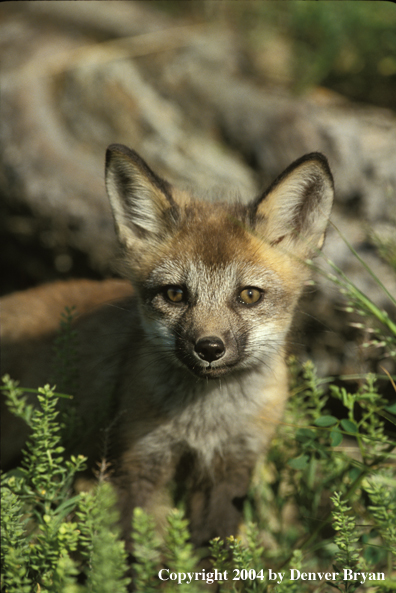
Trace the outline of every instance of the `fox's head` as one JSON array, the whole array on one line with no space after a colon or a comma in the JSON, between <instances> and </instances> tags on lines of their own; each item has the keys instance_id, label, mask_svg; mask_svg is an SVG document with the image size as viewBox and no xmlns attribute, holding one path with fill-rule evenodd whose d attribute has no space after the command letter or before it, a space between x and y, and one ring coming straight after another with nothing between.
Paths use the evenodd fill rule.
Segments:
<instances>
[{"instance_id":1,"label":"fox's head","mask_svg":"<svg viewBox=\"0 0 396 593\"><path fill-rule=\"evenodd\" d=\"M326 158L318 153L308 154L294 162L273 183L268 190L246 205L198 201L188 194L174 189L171 185L157 176L135 152L121 145L114 144L108 148L106 158L106 186L113 212L117 235L123 247L130 278L139 296L144 330L159 354L166 356L171 364L186 368L199 377L214 378L260 365L271 366L271 360L281 355L295 306L309 272L305 262L322 246L333 199L333 180Z\"/></svg>"}]
</instances>

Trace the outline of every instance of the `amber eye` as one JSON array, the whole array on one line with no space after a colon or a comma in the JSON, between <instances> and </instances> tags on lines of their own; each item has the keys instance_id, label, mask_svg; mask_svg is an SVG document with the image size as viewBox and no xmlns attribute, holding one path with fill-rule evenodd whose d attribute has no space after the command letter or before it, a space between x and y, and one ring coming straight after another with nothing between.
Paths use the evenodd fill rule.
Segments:
<instances>
[{"instance_id":1,"label":"amber eye","mask_svg":"<svg viewBox=\"0 0 396 593\"><path fill-rule=\"evenodd\" d=\"M262 293L259 289L251 287L246 287L240 292L239 297L240 302L247 305L251 305L256 303L261 299Z\"/></svg>"},{"instance_id":2,"label":"amber eye","mask_svg":"<svg viewBox=\"0 0 396 593\"><path fill-rule=\"evenodd\" d=\"M170 302L175 303L179 303L183 301L185 297L185 296L184 292L182 288L177 286L171 286L166 288L165 293L166 297Z\"/></svg>"}]
</instances>

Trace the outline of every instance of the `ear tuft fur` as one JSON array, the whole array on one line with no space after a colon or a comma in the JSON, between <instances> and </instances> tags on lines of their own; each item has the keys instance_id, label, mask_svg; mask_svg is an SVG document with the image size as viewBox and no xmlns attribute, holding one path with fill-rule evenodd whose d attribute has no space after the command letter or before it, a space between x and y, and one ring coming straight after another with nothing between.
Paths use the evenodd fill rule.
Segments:
<instances>
[{"instance_id":1,"label":"ear tuft fur","mask_svg":"<svg viewBox=\"0 0 396 593\"><path fill-rule=\"evenodd\" d=\"M310 153L293 162L271 185L267 191L251 204L251 218L254 228L263 239L272 245L281 245L283 249L290 251L299 257L311 257L317 249L321 248L323 244L325 231L330 214L334 196L334 187L333 178L326 158L320 153Z\"/></svg>"},{"instance_id":2,"label":"ear tuft fur","mask_svg":"<svg viewBox=\"0 0 396 593\"><path fill-rule=\"evenodd\" d=\"M171 186L154 173L136 152L120 144L112 144L107 148L105 170L106 188L112 209L118 238L126 246L132 246L136 239L151 235L153 239L162 239L176 214L177 209L171 194Z\"/></svg>"}]
</instances>

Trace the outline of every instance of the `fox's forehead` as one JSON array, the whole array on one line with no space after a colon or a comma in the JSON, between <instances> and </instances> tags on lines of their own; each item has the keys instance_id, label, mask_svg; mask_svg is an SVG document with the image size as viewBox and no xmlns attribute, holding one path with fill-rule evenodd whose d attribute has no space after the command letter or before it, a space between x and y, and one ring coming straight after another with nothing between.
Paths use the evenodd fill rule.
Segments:
<instances>
[{"instance_id":1,"label":"fox's forehead","mask_svg":"<svg viewBox=\"0 0 396 593\"><path fill-rule=\"evenodd\" d=\"M205 257L205 250L197 249L195 253L181 250L165 257L152 269L147 280L147 284L152 286L165 285L186 285L192 293L200 294L204 291L212 294L232 290L247 285L251 286L264 287L269 283L273 285L281 285L281 279L275 268L259 258L249 259L248 254L234 253L234 257L220 258L215 259Z\"/></svg>"},{"instance_id":2,"label":"fox's forehead","mask_svg":"<svg viewBox=\"0 0 396 593\"><path fill-rule=\"evenodd\" d=\"M221 294L227 295L228 291L233 291L243 286L252 286L265 287L269 282L273 285L281 283L276 273L271 269L248 262L232 261L210 265L198 258L188 262L182 257L171 259L166 259L153 269L147 281L148 286L168 285L179 285L186 286L192 294L202 297L204 293L210 297Z\"/></svg>"},{"instance_id":3,"label":"fox's forehead","mask_svg":"<svg viewBox=\"0 0 396 593\"><path fill-rule=\"evenodd\" d=\"M191 217L187 216L176 232L167 243L161 257L151 268L146 276L148 286L175 284L185 285L198 294L204 286L212 287L212 290L228 290L243 286L255 286L263 288L270 283L274 286L283 284L286 277L291 275L290 260L263 240L259 239L247 224L243 212L236 210L211 205L211 207L195 211Z\"/></svg>"}]
</instances>

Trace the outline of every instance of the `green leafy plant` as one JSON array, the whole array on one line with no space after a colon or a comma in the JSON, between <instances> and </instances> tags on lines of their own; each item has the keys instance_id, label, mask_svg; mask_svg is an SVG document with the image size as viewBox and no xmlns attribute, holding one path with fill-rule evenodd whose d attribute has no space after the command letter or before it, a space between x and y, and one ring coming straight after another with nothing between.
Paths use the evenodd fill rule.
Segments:
<instances>
[{"instance_id":1,"label":"green leafy plant","mask_svg":"<svg viewBox=\"0 0 396 593\"><path fill-rule=\"evenodd\" d=\"M63 456L64 450L60 443L60 427L57 421L58 414L56 407L58 399L49 385L39 389L37 396L39 407L31 408L27 403L22 391L9 377L4 377L5 390L11 409L18 412L19 416L27 420L31 428L31 433L25 449L21 468L3 477L2 492L2 502L7 510L2 515L2 545L3 561L8 570L4 577L4 582L8 591L18 590L16 583L19 577L24 574L23 586L27 590L28 584L39 585L42 591L53 590L55 580L59 581L62 565L65 571L65 577L74 571L72 563L59 565L59 561L76 550L79 533L77 529L77 524L69 518L76 503L76 497L68 497L75 474L83 469L86 459L81 456L65 460ZM16 511L20 513L18 518Z\"/></svg>"},{"instance_id":2,"label":"green leafy plant","mask_svg":"<svg viewBox=\"0 0 396 593\"><path fill-rule=\"evenodd\" d=\"M154 519L139 507L134 510L132 535L134 544L134 553L135 561L133 566L134 570L134 583L137 592L154 593L158 588L158 568L160 564L160 540L156 532Z\"/></svg>"},{"instance_id":3,"label":"green leafy plant","mask_svg":"<svg viewBox=\"0 0 396 593\"><path fill-rule=\"evenodd\" d=\"M126 576L127 566L124 542L120 541L115 526L118 517L115 508L115 495L110 485L104 482L98 484L92 491L79 494L73 493L72 484L77 473L84 469L86 459L81 456L64 459L64 448L60 444L61 427L57 418L59 413L56 409L58 398L49 385L37 391L38 407L33 408L28 405L22 390L6 376L3 390L7 396L10 407L29 422L31 431L20 468L2 477L2 590L12 593L48 592L53 593L70 593L101 592L126 593L129 580ZM78 579L84 573L86 582L84 586L78 585Z\"/></svg>"},{"instance_id":4,"label":"green leafy plant","mask_svg":"<svg viewBox=\"0 0 396 593\"><path fill-rule=\"evenodd\" d=\"M198 558L191 543L189 541L188 522L184 517L182 510L174 509L168 516L168 527L164 540L165 546L164 551L166 563L172 573L182 573L195 572L198 564ZM177 591L184 593L188 591L192 591L192 593L196 593L200 588L195 581L189 584L183 580L177 587ZM173 590L173 586L171 586L169 591Z\"/></svg>"},{"instance_id":5,"label":"green leafy plant","mask_svg":"<svg viewBox=\"0 0 396 593\"><path fill-rule=\"evenodd\" d=\"M336 531L335 542L338 548L335 558L335 562L334 566L340 575L344 569L351 570L353 573L361 571L360 560L360 554L361 550L357 546L359 538L356 534L356 526L354 517L349 514L352 509L343 501L340 493L335 493L331 499L334 505L333 516L333 524ZM359 586L359 581L351 582L347 581L344 587L333 582L332 586L342 591L353 593ZM338 581L342 581L342 576Z\"/></svg>"},{"instance_id":6,"label":"green leafy plant","mask_svg":"<svg viewBox=\"0 0 396 593\"><path fill-rule=\"evenodd\" d=\"M95 593L99 592L104 593L125 593L130 580L126 575L127 569L127 554L124 543L120 539L116 525L119 518L116 508L116 498L113 490L109 483L101 482L91 491L81 493L76 515L79 520L81 552L86 562L85 572L87 579L84 591Z\"/></svg>"},{"instance_id":7,"label":"green leafy plant","mask_svg":"<svg viewBox=\"0 0 396 593\"><path fill-rule=\"evenodd\" d=\"M332 562L338 567L355 569L375 563L378 569L383 565L391 575L391 557L395 555L396 480L384 465L392 461L392 442L385 433L381 415L382 397L377 393L373 377L355 395L339 388L333 390L344 403L348 417L339 420L326 413L327 396L323 393L326 382L318 378L311 363L306 363L300 373L295 366L294 396L269 454L270 465L278 468L272 475L261 473L254 484L245 510L255 522L248 521L240 539L214 540L210 549L214 569L229 576L218 583L220 590L250 593L290 590L309 590L298 580L290 578L290 569L301 571L308 565L312 571ZM10 405L31 422L32 432L21 468L4 476L2 492L2 518L3 590L12 592L59 591L82 593L89 591L128 591L126 551L115 527L114 493L103 477L92 491L75 495L70 482L84 463L84 458L63 459L63 450L59 443L60 426L56 416L56 397L50 388L43 388L39 394L40 409L24 409L22 391L7 377L5 390L9 395ZM192 583L160 582L157 572L165 565L171 573L200 573L199 560L188 540L188 525L180 510L170 513L163 541L158 538L151 518L142 509L135 509L133 530L134 556L133 572L136 591L148 592L163 589L167 591L202 590L204 577ZM335 429L343 437L355 438L361 461L348 455L334 438ZM332 512L323 503L335 486L340 490L334 497L333 524L336 531L335 539L324 534L331 524ZM361 583L336 581L331 584L344 591L354 591ZM269 568L284 573L282 583L268 582ZM377 583L377 588L393 586L389 576L385 583ZM294 516L291 521L284 516L291 504ZM297 418L296 407L299 412L297 426L288 420ZM268 514L276 517L278 521L268 521ZM232 579L235 573L247 578ZM362 505L363 491L368 501ZM271 546L265 543L269 536L272 540Z\"/></svg>"}]
</instances>

